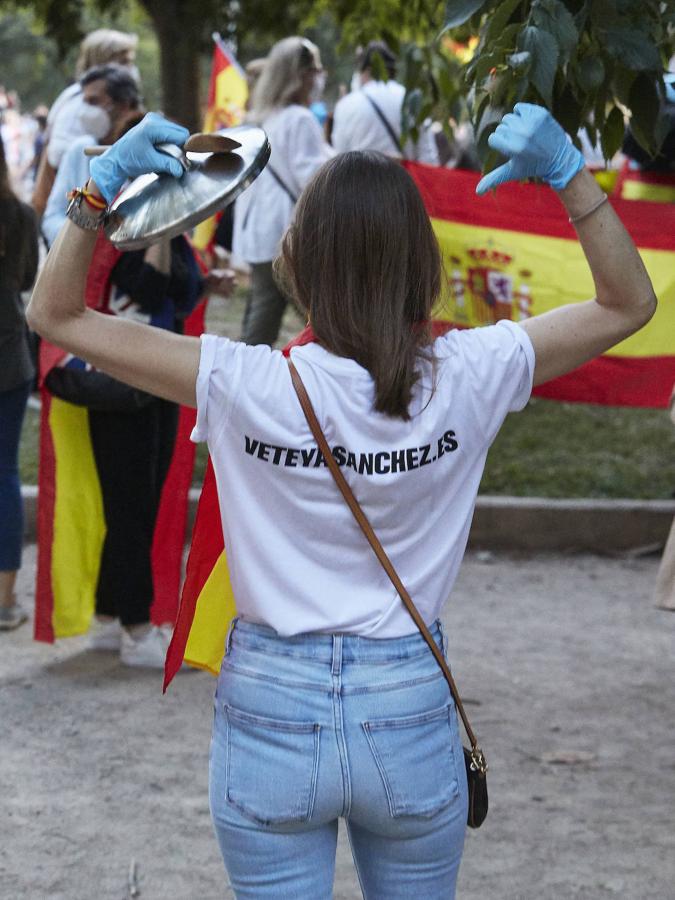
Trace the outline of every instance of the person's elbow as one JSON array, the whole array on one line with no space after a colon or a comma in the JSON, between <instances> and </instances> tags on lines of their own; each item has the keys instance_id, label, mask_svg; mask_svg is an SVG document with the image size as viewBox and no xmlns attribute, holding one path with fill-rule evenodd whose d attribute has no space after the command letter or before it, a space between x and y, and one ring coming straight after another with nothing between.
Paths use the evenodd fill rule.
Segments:
<instances>
[{"instance_id":1,"label":"person's elbow","mask_svg":"<svg viewBox=\"0 0 675 900\"><path fill-rule=\"evenodd\" d=\"M631 333L636 332L648 324L653 317L657 309L658 301L655 293L651 288L638 298L631 308L630 315Z\"/></svg>"},{"instance_id":2,"label":"person's elbow","mask_svg":"<svg viewBox=\"0 0 675 900\"><path fill-rule=\"evenodd\" d=\"M40 300L39 289L37 285L32 294L25 311L25 315L26 321L30 329L45 338L49 338L50 317L45 313Z\"/></svg>"},{"instance_id":3,"label":"person's elbow","mask_svg":"<svg viewBox=\"0 0 675 900\"><path fill-rule=\"evenodd\" d=\"M44 281L38 280L25 311L26 321L30 329L49 341L60 346L64 346L82 314L86 310L68 311L63 309L57 304L51 303L45 292L49 290Z\"/></svg>"}]
</instances>

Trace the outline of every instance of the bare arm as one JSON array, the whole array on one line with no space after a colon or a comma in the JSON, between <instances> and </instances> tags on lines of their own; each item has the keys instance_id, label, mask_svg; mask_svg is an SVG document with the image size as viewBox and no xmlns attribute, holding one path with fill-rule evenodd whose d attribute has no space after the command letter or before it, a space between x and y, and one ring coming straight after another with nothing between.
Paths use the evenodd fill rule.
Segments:
<instances>
[{"instance_id":1,"label":"bare arm","mask_svg":"<svg viewBox=\"0 0 675 900\"><path fill-rule=\"evenodd\" d=\"M520 323L533 341L536 361L534 379L535 385L565 373L604 352L645 325L656 310L656 300L649 277L633 242L609 203L605 202L594 212L575 226L597 290L595 299L562 307ZM592 175L584 168L558 193L571 218L583 214L602 198L602 192Z\"/></svg>"},{"instance_id":2,"label":"bare arm","mask_svg":"<svg viewBox=\"0 0 675 900\"><path fill-rule=\"evenodd\" d=\"M196 382L200 353L199 338L180 336L167 331L97 312L85 307L84 296L87 274L96 241L96 233L82 229L67 220L53 246L36 284L27 312L29 325L48 340L89 362L114 377L150 393L192 407L196 407ZM95 191L95 185L90 181L90 189Z\"/></svg>"}]
</instances>

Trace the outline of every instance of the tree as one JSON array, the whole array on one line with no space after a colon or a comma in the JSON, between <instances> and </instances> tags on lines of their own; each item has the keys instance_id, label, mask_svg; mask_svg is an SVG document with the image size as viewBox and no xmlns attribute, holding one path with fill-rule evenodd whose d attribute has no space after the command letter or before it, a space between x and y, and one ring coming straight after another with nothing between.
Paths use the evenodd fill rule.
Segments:
<instances>
[{"instance_id":1,"label":"tree","mask_svg":"<svg viewBox=\"0 0 675 900\"><path fill-rule=\"evenodd\" d=\"M594 144L599 139L607 159L619 149L624 134L624 110L630 115L631 130L648 153L655 153L664 138L664 119L659 115L665 93L662 75L675 49L675 0L449 0L412 0L400 6L396 0L319 0L332 9L349 40L361 42L382 35L400 53L402 77L407 89L402 126L412 134L425 117L432 114L444 121L456 113L458 98L465 97L479 142L478 148L488 169L496 161L488 151L487 139L504 111L519 101L536 102L549 108L575 141L582 126ZM455 49L477 44L469 61L458 58Z\"/></svg>"},{"instance_id":2,"label":"tree","mask_svg":"<svg viewBox=\"0 0 675 900\"><path fill-rule=\"evenodd\" d=\"M290 0L286 3L252 0L135 0L150 16L159 40L163 110L195 131L199 126L200 59L210 45L210 33L216 28L247 50L264 53L274 40L314 26L314 37L333 22L342 35L343 48L384 37L400 57L400 76L407 89L403 112L403 129L414 136L421 122L430 115L445 123L467 106L478 137L478 147L488 168L492 164L486 140L504 110L521 100L545 104L574 138L583 126L594 144L598 138L608 159L619 147L623 134L625 110L631 117L631 128L641 145L652 154L664 138L660 109L664 95L662 74L675 48L675 0L406 0ZM23 5L33 9L62 48L74 45L81 37L83 0L0 0L0 7ZM131 0L86 0L86 6L109 15L129 7Z\"/></svg>"},{"instance_id":3,"label":"tree","mask_svg":"<svg viewBox=\"0 0 675 900\"><path fill-rule=\"evenodd\" d=\"M311 0L299 0L281 5L255 0L240 3L234 0L134 0L151 18L159 44L163 111L194 131L199 130L201 119L200 91L202 79L201 63L205 52L211 52L211 32L218 30L232 37L242 34L259 41L266 50L271 40L297 31L312 6ZM54 39L63 55L83 38L87 12L114 18L134 7L132 0L87 0L86 5L80 0L0 0L0 5L10 9L28 7L42 23L48 36Z\"/></svg>"}]
</instances>

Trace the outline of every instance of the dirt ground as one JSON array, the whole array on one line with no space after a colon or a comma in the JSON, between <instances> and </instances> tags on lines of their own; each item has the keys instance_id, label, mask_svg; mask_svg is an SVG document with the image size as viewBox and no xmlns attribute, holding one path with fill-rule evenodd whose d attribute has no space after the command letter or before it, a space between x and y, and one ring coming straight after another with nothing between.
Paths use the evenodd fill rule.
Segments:
<instances>
[{"instance_id":1,"label":"dirt ground","mask_svg":"<svg viewBox=\"0 0 675 900\"><path fill-rule=\"evenodd\" d=\"M500 557L470 554L444 617L455 674L490 764L490 814L481 831L469 833L458 888L459 900L547 900L623 898L630 900L675 900L675 614L653 609L650 596L657 566L656 559L615 560L585 556ZM202 673L181 673L166 697L161 696L160 675L124 669L113 655L85 652L83 640L71 639L53 647L33 643L29 628L0 636L0 895L3 900L122 900L133 895L128 885L130 867L135 864L141 900L214 900L231 897L210 825L207 801L207 759L214 679ZM354 900L361 897L346 843L341 834L335 890L335 900ZM34 548L29 548L21 584L21 598L28 603L33 589Z\"/></svg>"}]
</instances>

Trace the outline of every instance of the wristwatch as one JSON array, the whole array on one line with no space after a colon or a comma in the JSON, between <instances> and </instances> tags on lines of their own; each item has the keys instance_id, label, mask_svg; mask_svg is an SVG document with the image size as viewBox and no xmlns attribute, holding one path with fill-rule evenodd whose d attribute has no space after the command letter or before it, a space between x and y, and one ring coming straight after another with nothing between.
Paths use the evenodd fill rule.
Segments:
<instances>
[{"instance_id":1,"label":"wristwatch","mask_svg":"<svg viewBox=\"0 0 675 900\"><path fill-rule=\"evenodd\" d=\"M87 205L83 208L84 195L80 192L74 192L66 209L66 215L74 224L83 229L97 232L104 223L107 211L105 208L98 212L89 209Z\"/></svg>"}]
</instances>

